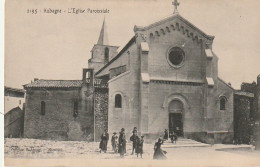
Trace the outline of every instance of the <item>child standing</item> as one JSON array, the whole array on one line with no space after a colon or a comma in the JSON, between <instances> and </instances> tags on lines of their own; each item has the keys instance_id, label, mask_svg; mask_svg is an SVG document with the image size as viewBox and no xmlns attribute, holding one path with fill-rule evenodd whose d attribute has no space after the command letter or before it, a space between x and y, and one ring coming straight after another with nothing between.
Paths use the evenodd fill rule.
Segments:
<instances>
[{"instance_id":1,"label":"child standing","mask_svg":"<svg viewBox=\"0 0 260 167\"><path fill-rule=\"evenodd\" d=\"M137 152L137 156L138 158L139 153L141 158L142 158L143 150L144 137L142 134L141 138L138 138L137 147L136 154Z\"/></svg>"},{"instance_id":2,"label":"child standing","mask_svg":"<svg viewBox=\"0 0 260 167\"><path fill-rule=\"evenodd\" d=\"M114 132L112 137L111 140L112 147L114 152L117 153L117 144L118 144L117 140L118 138L116 134L118 133Z\"/></svg>"}]
</instances>

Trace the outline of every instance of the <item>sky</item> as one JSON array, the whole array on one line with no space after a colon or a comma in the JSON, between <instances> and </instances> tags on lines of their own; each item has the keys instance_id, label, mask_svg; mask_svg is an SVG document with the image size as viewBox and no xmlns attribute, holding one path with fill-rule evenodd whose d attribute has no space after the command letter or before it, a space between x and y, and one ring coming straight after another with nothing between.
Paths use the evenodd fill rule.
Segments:
<instances>
[{"instance_id":1,"label":"sky","mask_svg":"<svg viewBox=\"0 0 260 167\"><path fill-rule=\"evenodd\" d=\"M120 46L119 51L131 38L134 34L133 29L135 25L142 26L146 26L152 23L172 14L174 10L171 0L127 0L123 1L115 0L98 1L86 0L9 0L5 2L5 76L4 85L16 88L22 88L22 85L29 83L35 78L46 79L81 79L82 73L82 68L87 68L88 60L91 55L90 51L97 42L104 17L106 18L108 36L110 45L116 46ZM234 88L239 89L241 82L253 82L260 73L260 9L260 0L179 0L180 5L178 8L179 14L188 20L197 27L207 34L215 36L213 47L213 51L219 58L218 66L219 72L219 77L226 81L231 83ZM85 13L73 14L67 12L68 8L94 9L108 9L110 13ZM58 14L43 13L44 9L60 9L65 12ZM28 9L38 9L36 14L28 13Z\"/></svg>"}]
</instances>

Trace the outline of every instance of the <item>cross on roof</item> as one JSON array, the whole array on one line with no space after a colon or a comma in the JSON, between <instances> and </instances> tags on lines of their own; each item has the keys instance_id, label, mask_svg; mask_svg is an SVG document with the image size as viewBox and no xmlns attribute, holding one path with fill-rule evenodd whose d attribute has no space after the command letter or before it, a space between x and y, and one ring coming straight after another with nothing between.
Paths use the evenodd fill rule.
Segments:
<instances>
[{"instance_id":1,"label":"cross on roof","mask_svg":"<svg viewBox=\"0 0 260 167\"><path fill-rule=\"evenodd\" d=\"M174 8L174 13L178 13L177 7L181 4L176 0L173 1L175 2L172 2L172 5L176 6Z\"/></svg>"}]
</instances>

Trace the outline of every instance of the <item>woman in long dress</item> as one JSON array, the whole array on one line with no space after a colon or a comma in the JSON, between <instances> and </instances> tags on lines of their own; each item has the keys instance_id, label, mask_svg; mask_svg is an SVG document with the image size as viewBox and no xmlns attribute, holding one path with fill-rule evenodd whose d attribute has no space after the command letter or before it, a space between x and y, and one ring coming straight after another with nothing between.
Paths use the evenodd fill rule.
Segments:
<instances>
[{"instance_id":1,"label":"woman in long dress","mask_svg":"<svg viewBox=\"0 0 260 167\"><path fill-rule=\"evenodd\" d=\"M119 144L118 151L120 154L120 156L121 158L125 156L124 155L126 152L126 139L124 127L123 129L122 127L118 141Z\"/></svg>"},{"instance_id":2,"label":"woman in long dress","mask_svg":"<svg viewBox=\"0 0 260 167\"><path fill-rule=\"evenodd\" d=\"M107 148L107 143L108 139L106 133L105 132L101 135L101 139L99 147L100 149L100 154L103 150L106 154Z\"/></svg>"},{"instance_id":3,"label":"woman in long dress","mask_svg":"<svg viewBox=\"0 0 260 167\"><path fill-rule=\"evenodd\" d=\"M168 158L164 155L168 152L162 150L161 147L162 143L163 145L163 141L160 137L156 143L155 142L154 148L154 152L153 159L166 159Z\"/></svg>"}]
</instances>

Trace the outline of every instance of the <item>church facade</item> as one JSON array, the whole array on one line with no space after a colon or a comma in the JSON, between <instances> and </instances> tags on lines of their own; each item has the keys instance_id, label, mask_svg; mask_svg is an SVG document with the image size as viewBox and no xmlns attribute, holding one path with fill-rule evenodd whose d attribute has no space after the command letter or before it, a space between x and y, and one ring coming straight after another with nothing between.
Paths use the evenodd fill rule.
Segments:
<instances>
[{"instance_id":1,"label":"church facade","mask_svg":"<svg viewBox=\"0 0 260 167\"><path fill-rule=\"evenodd\" d=\"M176 9L173 15L144 27L134 26L134 35L118 54L117 52L118 46L109 46L105 22L104 20L98 41L91 51L92 55L88 62L89 69L83 70L83 79L76 81L56 81L38 80L24 86L26 90L25 125L25 137L32 138L44 138L50 138L51 134L59 134L65 139L69 139L69 136L80 136L76 140L98 140L102 130L108 128L108 133L119 132L121 128L126 128L127 138L131 135L133 127L137 127L139 133L145 135L146 141L152 141L162 135L165 128L174 131L177 135L208 143L213 140L217 143L232 143L234 133L233 128L234 89L218 77L218 58L212 48L214 37L205 33L181 16ZM53 115L48 116L47 111Z\"/></svg>"},{"instance_id":2,"label":"church facade","mask_svg":"<svg viewBox=\"0 0 260 167\"><path fill-rule=\"evenodd\" d=\"M168 18L159 21L145 27L134 26L135 35L121 51L118 55L111 60L95 73L95 76L99 78L109 78L108 84L109 90L108 127L109 132L118 131L120 127L125 127L127 132L131 133L132 127L137 127L141 133L152 138L156 138L166 129L175 131L178 135L199 140L205 142L210 137L214 136L215 140L220 141L226 140L227 142L232 140L233 132L233 88L218 77L218 58L213 51L212 47L214 36L207 35L176 12Z\"/></svg>"}]
</instances>

